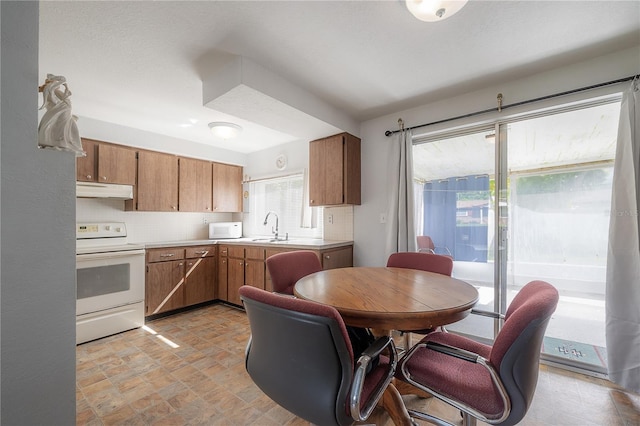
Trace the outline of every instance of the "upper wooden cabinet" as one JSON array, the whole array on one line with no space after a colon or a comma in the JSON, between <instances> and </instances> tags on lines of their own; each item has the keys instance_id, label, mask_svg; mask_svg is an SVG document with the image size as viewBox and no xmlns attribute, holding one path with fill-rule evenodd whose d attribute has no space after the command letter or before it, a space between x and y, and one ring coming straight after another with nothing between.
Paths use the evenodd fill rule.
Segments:
<instances>
[{"instance_id":1,"label":"upper wooden cabinet","mask_svg":"<svg viewBox=\"0 0 640 426\"><path fill-rule=\"evenodd\" d=\"M148 151L138 151L138 181L136 187L134 203L135 203L135 210L144 211L178 211L178 157L172 155ZM129 203L125 203L125 208L129 208Z\"/></svg>"},{"instance_id":2,"label":"upper wooden cabinet","mask_svg":"<svg viewBox=\"0 0 640 426\"><path fill-rule=\"evenodd\" d=\"M212 166L212 202L213 212L242 212L242 167L214 162Z\"/></svg>"},{"instance_id":3,"label":"upper wooden cabinet","mask_svg":"<svg viewBox=\"0 0 640 426\"><path fill-rule=\"evenodd\" d=\"M310 142L309 151L309 194L311 206L341 205L346 204L361 205L361 168L360 139L347 133L343 133Z\"/></svg>"},{"instance_id":4,"label":"upper wooden cabinet","mask_svg":"<svg viewBox=\"0 0 640 426\"><path fill-rule=\"evenodd\" d=\"M136 178L136 152L133 148L124 147L89 139L82 138L82 144L87 156L77 158L77 166L76 181L123 184L134 185Z\"/></svg>"},{"instance_id":5,"label":"upper wooden cabinet","mask_svg":"<svg viewBox=\"0 0 640 426\"><path fill-rule=\"evenodd\" d=\"M212 212L212 167L211 162L207 161L180 157L179 160L179 211L192 212Z\"/></svg>"}]
</instances>

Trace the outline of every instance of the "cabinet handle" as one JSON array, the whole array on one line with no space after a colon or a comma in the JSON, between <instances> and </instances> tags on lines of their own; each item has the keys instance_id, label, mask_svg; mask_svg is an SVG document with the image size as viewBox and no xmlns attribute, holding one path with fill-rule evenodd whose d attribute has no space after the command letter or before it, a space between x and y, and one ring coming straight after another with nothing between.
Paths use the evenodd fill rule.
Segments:
<instances>
[{"instance_id":1,"label":"cabinet handle","mask_svg":"<svg viewBox=\"0 0 640 426\"><path fill-rule=\"evenodd\" d=\"M107 179L107 177L106 176L102 176L102 178L105 182Z\"/></svg>"},{"instance_id":2,"label":"cabinet handle","mask_svg":"<svg viewBox=\"0 0 640 426\"><path fill-rule=\"evenodd\" d=\"M87 175L86 178L88 179L92 179L92 175Z\"/></svg>"},{"instance_id":3,"label":"cabinet handle","mask_svg":"<svg viewBox=\"0 0 640 426\"><path fill-rule=\"evenodd\" d=\"M176 206L171 206L172 211L173 210L176 210Z\"/></svg>"},{"instance_id":4,"label":"cabinet handle","mask_svg":"<svg viewBox=\"0 0 640 426\"><path fill-rule=\"evenodd\" d=\"M171 257L175 256L175 253L171 253L167 254L160 254L160 257Z\"/></svg>"},{"instance_id":5,"label":"cabinet handle","mask_svg":"<svg viewBox=\"0 0 640 426\"><path fill-rule=\"evenodd\" d=\"M183 266L183 262L181 262L180 261L179 266Z\"/></svg>"},{"instance_id":6,"label":"cabinet handle","mask_svg":"<svg viewBox=\"0 0 640 426\"><path fill-rule=\"evenodd\" d=\"M190 266L193 266L194 262L190 262L186 265Z\"/></svg>"},{"instance_id":7,"label":"cabinet handle","mask_svg":"<svg viewBox=\"0 0 640 426\"><path fill-rule=\"evenodd\" d=\"M325 255L325 259L330 259L330 255Z\"/></svg>"},{"instance_id":8,"label":"cabinet handle","mask_svg":"<svg viewBox=\"0 0 640 426\"><path fill-rule=\"evenodd\" d=\"M198 254L206 254L209 252L205 250L203 251L196 251L193 253Z\"/></svg>"}]
</instances>

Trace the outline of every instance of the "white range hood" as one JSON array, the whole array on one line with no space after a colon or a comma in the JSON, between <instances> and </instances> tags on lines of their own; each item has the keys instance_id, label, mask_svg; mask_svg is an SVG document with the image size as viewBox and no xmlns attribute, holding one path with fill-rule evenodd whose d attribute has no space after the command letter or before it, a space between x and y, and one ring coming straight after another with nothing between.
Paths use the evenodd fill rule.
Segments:
<instances>
[{"instance_id":1,"label":"white range hood","mask_svg":"<svg viewBox=\"0 0 640 426\"><path fill-rule=\"evenodd\" d=\"M88 182L76 182L76 194L77 198L103 198L120 199L124 200L133 199L133 185L107 184Z\"/></svg>"}]
</instances>

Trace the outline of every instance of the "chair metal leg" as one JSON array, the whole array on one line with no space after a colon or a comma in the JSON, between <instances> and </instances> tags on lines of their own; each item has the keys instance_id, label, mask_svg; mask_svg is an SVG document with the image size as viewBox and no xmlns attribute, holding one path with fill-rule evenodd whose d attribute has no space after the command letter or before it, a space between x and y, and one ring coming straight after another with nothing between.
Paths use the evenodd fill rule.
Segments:
<instances>
[{"instance_id":1,"label":"chair metal leg","mask_svg":"<svg viewBox=\"0 0 640 426\"><path fill-rule=\"evenodd\" d=\"M411 347L411 333L409 332L401 332L403 333L404 341L404 348L405 352L409 350Z\"/></svg>"},{"instance_id":2,"label":"chair metal leg","mask_svg":"<svg viewBox=\"0 0 640 426\"><path fill-rule=\"evenodd\" d=\"M463 418L462 426L476 426L477 424L477 419L469 414L470 413L462 412L461 410L461 414Z\"/></svg>"}]
</instances>

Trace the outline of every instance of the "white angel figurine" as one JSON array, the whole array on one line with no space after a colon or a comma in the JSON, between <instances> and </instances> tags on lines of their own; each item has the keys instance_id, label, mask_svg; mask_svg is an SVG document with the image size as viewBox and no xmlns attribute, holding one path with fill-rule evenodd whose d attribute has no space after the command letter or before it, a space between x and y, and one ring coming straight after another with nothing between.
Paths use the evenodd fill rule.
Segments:
<instances>
[{"instance_id":1,"label":"white angel figurine","mask_svg":"<svg viewBox=\"0 0 640 426\"><path fill-rule=\"evenodd\" d=\"M83 151L79 133L76 122L77 117L71 114L71 103L69 98L71 93L67 85L65 77L48 74L44 85L38 89L43 92L43 106L39 109L47 109L40 122L38 129L38 144L42 147L54 148L54 149L73 152L78 156L82 156L86 155ZM64 91L60 89L64 86Z\"/></svg>"}]
</instances>

